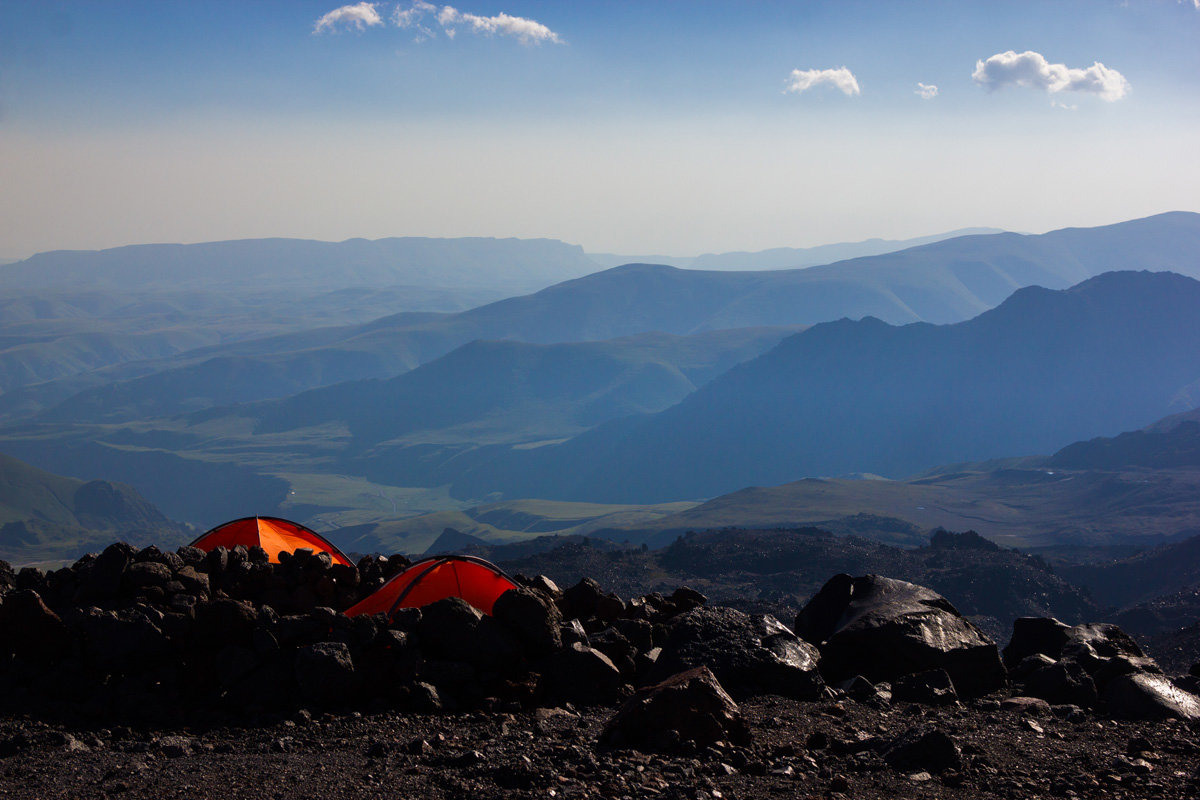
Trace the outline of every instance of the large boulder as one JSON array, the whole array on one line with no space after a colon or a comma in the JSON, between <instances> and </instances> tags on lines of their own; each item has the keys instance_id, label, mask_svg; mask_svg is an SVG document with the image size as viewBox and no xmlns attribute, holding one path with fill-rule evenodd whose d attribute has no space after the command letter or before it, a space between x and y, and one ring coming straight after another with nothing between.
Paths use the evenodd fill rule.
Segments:
<instances>
[{"instance_id":1,"label":"large boulder","mask_svg":"<svg viewBox=\"0 0 1200 800\"><path fill-rule=\"evenodd\" d=\"M574 643L551 655L543 664L543 675L544 687L552 700L577 703L587 705L611 702L618 698L624 681L619 670L608 657L599 651L580 643Z\"/></svg>"},{"instance_id":2,"label":"large boulder","mask_svg":"<svg viewBox=\"0 0 1200 800\"><path fill-rule=\"evenodd\" d=\"M701 748L723 741L741 745L750 744L750 732L736 704L707 667L699 667L672 676L657 684L642 689L626 700L605 726L600 738L601 743L610 746L662 751L678 750L684 741Z\"/></svg>"},{"instance_id":3,"label":"large boulder","mask_svg":"<svg viewBox=\"0 0 1200 800\"><path fill-rule=\"evenodd\" d=\"M944 597L922 586L876 575L856 577L843 574L832 577L801 611L796 620L796 634L821 648L821 669L827 679L843 680L859 674L874 682L892 681L909 674L941 668L948 672L960 697L974 697L1006 687L1006 672L995 643L954 608Z\"/></svg>"},{"instance_id":4,"label":"large boulder","mask_svg":"<svg viewBox=\"0 0 1200 800\"><path fill-rule=\"evenodd\" d=\"M60 617L46 605L37 592L30 590L18 590L6 593L0 606L0 653L10 653L37 661L54 661L66 655L71 647L70 634Z\"/></svg>"},{"instance_id":5,"label":"large boulder","mask_svg":"<svg viewBox=\"0 0 1200 800\"><path fill-rule=\"evenodd\" d=\"M898 771L907 772L927 771L937 773L950 769L960 769L962 765L962 753L956 742L946 733L936 728L924 724L907 729L882 749L881 755L887 764Z\"/></svg>"},{"instance_id":6,"label":"large boulder","mask_svg":"<svg viewBox=\"0 0 1200 800\"><path fill-rule=\"evenodd\" d=\"M560 648L562 644L560 629L562 615L557 606L540 593L526 588L518 588L503 592L493 606L493 617L509 629L531 657L542 656Z\"/></svg>"},{"instance_id":7,"label":"large boulder","mask_svg":"<svg viewBox=\"0 0 1200 800\"><path fill-rule=\"evenodd\" d=\"M646 680L651 683L659 682L676 673L702 666L708 666L723 686L735 697L742 698L760 694L775 694L802 699L814 699L822 693L825 685L818 670L820 655L816 648L800 639L772 616L752 616L731 608L699 606L671 621L667 638L657 659Z\"/></svg>"},{"instance_id":8,"label":"large boulder","mask_svg":"<svg viewBox=\"0 0 1200 800\"><path fill-rule=\"evenodd\" d=\"M1142 719L1159 720L1163 719L1200 720L1200 698L1176 686L1168 679L1162 675L1143 673L1121 675L1111 680L1104 691L1103 698L1111 716L1124 719Z\"/></svg>"},{"instance_id":9,"label":"large boulder","mask_svg":"<svg viewBox=\"0 0 1200 800\"><path fill-rule=\"evenodd\" d=\"M82 571L76 601L81 604L109 601L116 596L120 589L125 571L132 563L135 552L133 546L122 542L111 544Z\"/></svg>"},{"instance_id":10,"label":"large boulder","mask_svg":"<svg viewBox=\"0 0 1200 800\"><path fill-rule=\"evenodd\" d=\"M1013 633L1009 643L1003 650L1003 660L1008 669L1013 670L1029 656L1039 654L1054 659L1059 659L1063 647L1068 641L1069 626L1054 618L1023 617L1015 620L1013 624Z\"/></svg>"}]
</instances>

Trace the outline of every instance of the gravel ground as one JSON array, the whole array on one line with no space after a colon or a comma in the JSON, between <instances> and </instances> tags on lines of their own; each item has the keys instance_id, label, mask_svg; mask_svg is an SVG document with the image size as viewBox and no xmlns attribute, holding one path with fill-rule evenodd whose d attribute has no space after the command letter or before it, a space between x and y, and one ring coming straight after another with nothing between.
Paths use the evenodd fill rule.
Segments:
<instances>
[{"instance_id":1,"label":"gravel ground","mask_svg":"<svg viewBox=\"0 0 1200 800\"><path fill-rule=\"evenodd\" d=\"M810 702L763 696L740 704L755 739L749 748L718 747L686 755L666 756L600 749L595 742L612 709L545 709L516 713L310 715L306 712L249 727L214 727L162 730L79 728L25 718L0 717L0 798L245 798L556 798L932 798L1005 797L1200 798L1200 731L1181 722L1117 722L1078 712L1069 719L999 709L995 700L937 708L902 705L871 707L850 700ZM937 771L891 768L880 754L884 745L914 726L928 726L948 735L961 751L961 767Z\"/></svg>"}]
</instances>

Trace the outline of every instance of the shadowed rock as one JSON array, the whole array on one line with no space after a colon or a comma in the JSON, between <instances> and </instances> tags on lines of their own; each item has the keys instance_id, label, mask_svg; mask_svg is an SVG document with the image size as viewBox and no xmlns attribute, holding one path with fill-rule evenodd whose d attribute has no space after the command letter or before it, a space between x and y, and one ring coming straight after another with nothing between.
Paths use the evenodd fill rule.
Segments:
<instances>
[{"instance_id":1,"label":"shadowed rock","mask_svg":"<svg viewBox=\"0 0 1200 800\"><path fill-rule=\"evenodd\" d=\"M796 617L796 633L804 639L820 646L823 672L828 679L845 679L859 673L872 681L894 680L908 674L941 668L949 674L960 696L973 697L1005 687L1006 673L995 644L939 594L915 584L874 575L855 578L844 574L833 577Z\"/></svg>"},{"instance_id":2,"label":"shadowed rock","mask_svg":"<svg viewBox=\"0 0 1200 800\"><path fill-rule=\"evenodd\" d=\"M677 617L670 625L670 633L654 666L647 676L647 681L658 682L677 672L706 665L734 697L746 697L761 694L777 694L802 699L813 699L822 693L824 683L818 671L820 655L815 647L801 640L771 615L754 617L730 608L700 606Z\"/></svg>"},{"instance_id":3,"label":"shadowed rock","mask_svg":"<svg viewBox=\"0 0 1200 800\"><path fill-rule=\"evenodd\" d=\"M682 742L690 742L699 747L705 747L719 741L743 745L750 744L750 732L736 704L707 667L699 667L672 676L653 686L641 689L627 700L605 726L600 738L601 743L613 747L631 747L644 750L665 751L677 750Z\"/></svg>"}]
</instances>

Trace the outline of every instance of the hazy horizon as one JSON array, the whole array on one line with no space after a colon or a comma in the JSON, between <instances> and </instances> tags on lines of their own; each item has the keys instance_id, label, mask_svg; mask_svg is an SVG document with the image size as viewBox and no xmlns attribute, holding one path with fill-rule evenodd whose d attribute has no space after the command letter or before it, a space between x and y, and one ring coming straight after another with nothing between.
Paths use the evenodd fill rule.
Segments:
<instances>
[{"instance_id":1,"label":"hazy horizon","mask_svg":"<svg viewBox=\"0 0 1200 800\"><path fill-rule=\"evenodd\" d=\"M1195 1L930 3L901 6L857 2L766 5L491 2L451 8L410 1L344 4L307 1L237 7L130 2L111 6L18 4L0 7L0 257L15 258L50 249L98 249L142 242L192 242L269 237L337 240L396 236L553 238L579 244L588 252L701 254L916 237L975 225L1034 232L1106 224L1172 210L1197 210L1200 48L1200 11Z\"/></svg>"}]
</instances>

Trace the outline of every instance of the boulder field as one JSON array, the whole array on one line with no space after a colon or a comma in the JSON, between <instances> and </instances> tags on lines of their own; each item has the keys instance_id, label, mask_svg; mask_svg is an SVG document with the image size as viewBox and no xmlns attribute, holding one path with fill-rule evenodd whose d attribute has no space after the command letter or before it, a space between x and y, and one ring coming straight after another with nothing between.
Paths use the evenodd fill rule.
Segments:
<instances>
[{"instance_id":1,"label":"boulder field","mask_svg":"<svg viewBox=\"0 0 1200 800\"><path fill-rule=\"evenodd\" d=\"M1044 789L1067 797L1153 773L1167 746L1152 739L1164 724L1187 753L1200 722L1200 677L1165 673L1114 624L1066 625L1050 618L1019 618L1003 652L945 598L922 586L875 575L836 575L807 603L790 628L774 617L707 605L704 596L685 587L624 600L587 578L563 590L545 577L514 576L519 588L502 596L489 617L457 597L385 615L347 617L340 613L408 564L402 557L366 558L349 568L302 549L272 564L259 548L163 551L117 544L52 573L0 566L0 769L62 749L95 755L137 739L160 758L192 757L285 723L338 731L402 717L408 730L431 731L445 722L470 749L392 732L367 754L373 758L402 754L428 766L444 762L468 775L494 768L481 786L502 789L509 773L516 793L542 786L545 770L498 737L496 752L459 730L471 720L499 720L562 732L558 719L575 720L569 746L588 750L587 764L606 764L614 796L660 796L671 787L720 793L710 778L816 780L830 793L847 793L859 772L892 774L875 789L896 780L935 784L951 794L995 777L979 742L1015 725L1020 736L1045 737L1049 725L1140 732L1105 764L1116 783L1081 778ZM626 766L689 762L694 783L680 784L655 768L665 787L629 782ZM781 720L806 716L803 741L780 730ZM1183 769L1175 782L1191 786L1192 772Z\"/></svg>"}]
</instances>

